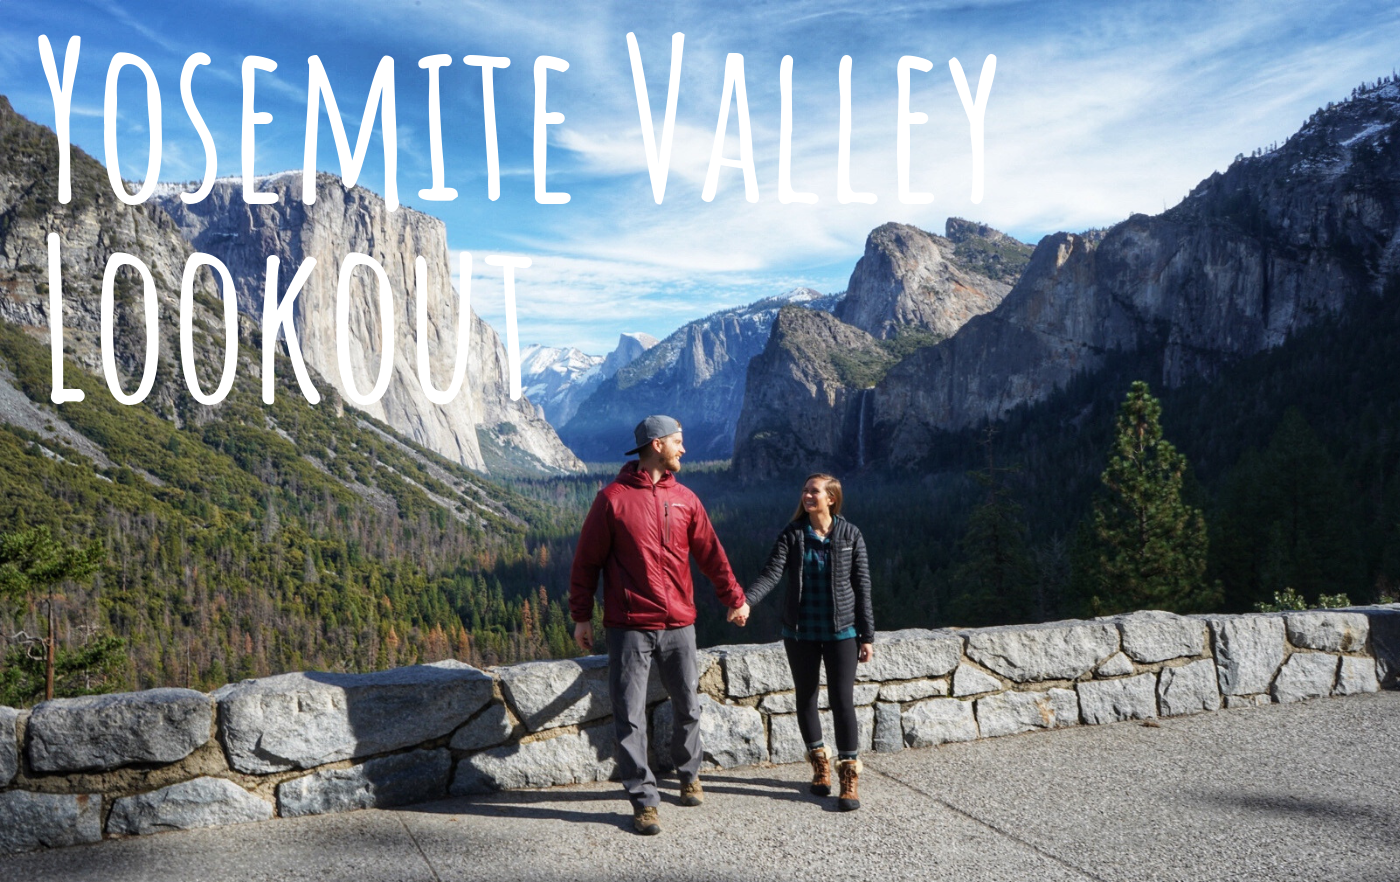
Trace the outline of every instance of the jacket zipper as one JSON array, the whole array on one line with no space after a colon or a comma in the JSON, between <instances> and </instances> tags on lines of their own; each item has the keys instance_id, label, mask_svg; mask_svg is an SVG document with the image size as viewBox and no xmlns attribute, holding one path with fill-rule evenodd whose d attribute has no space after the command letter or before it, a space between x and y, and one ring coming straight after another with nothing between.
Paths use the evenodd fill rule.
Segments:
<instances>
[{"instance_id":1,"label":"jacket zipper","mask_svg":"<svg viewBox=\"0 0 1400 882\"><path fill-rule=\"evenodd\" d=\"M834 536L835 530L834 523L831 532L833 534L830 538L827 548L828 559L827 563L830 571L831 591L832 633L836 635L839 631L837 618L839 614L836 597L837 584L836 573L837 562L840 557L836 545Z\"/></svg>"},{"instance_id":2,"label":"jacket zipper","mask_svg":"<svg viewBox=\"0 0 1400 882\"><path fill-rule=\"evenodd\" d=\"M669 548L670 544L669 512L670 506L669 498L663 502L662 545L663 548ZM668 590L663 590L663 600L666 612L666 619L668 623L672 620L670 606L671 592ZM665 570L665 562L663 558L662 566ZM656 493L656 488L653 484L653 492Z\"/></svg>"}]
</instances>

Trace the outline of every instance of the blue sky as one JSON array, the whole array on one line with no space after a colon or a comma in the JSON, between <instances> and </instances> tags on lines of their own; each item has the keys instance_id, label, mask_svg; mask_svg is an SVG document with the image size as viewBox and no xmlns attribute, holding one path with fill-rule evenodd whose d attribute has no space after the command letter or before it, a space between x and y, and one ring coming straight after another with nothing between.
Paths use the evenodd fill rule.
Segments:
<instances>
[{"instance_id":1,"label":"blue sky","mask_svg":"<svg viewBox=\"0 0 1400 882\"><path fill-rule=\"evenodd\" d=\"M690 319L801 285L841 291L871 228L893 219L940 232L948 215L980 219L1031 243L1051 232L1109 225L1134 212L1159 213L1235 155L1288 137L1314 109L1400 66L1400 9L1383 3L991 2L759 2L728 3L336 2L23 2L0 0L0 91L29 118L53 126L54 113L36 39L46 33L60 56L73 33L83 37L74 96L73 142L103 158L103 98L108 64L115 52L132 52L149 62L159 80L163 113L162 181L193 180L204 173L203 147L180 102L180 71L189 54L205 51L213 61L194 74L194 97L215 138L220 176L240 174L241 60L249 54L272 58L279 68L258 75L256 104L274 120L258 128L256 172L268 173L302 165L309 55L323 61L353 143L375 68L385 54L395 58L400 199L446 221L449 246L478 256L472 304L501 328L499 271L481 266L487 253L523 254L534 262L517 277L521 341L575 346L601 355L624 330L663 336ZM716 129L727 53L742 53L760 201L747 203L740 170L723 168L714 201L700 199ZM657 129L664 112L672 33L685 33L675 144L664 204L653 202L626 42L629 30L638 37ZM905 54L929 59L934 69L912 75L911 106L930 120L911 129L912 188L935 194L930 205L900 204L896 176L897 62ZM566 118L549 129L548 188L572 195L568 205L537 204L532 166L535 57L562 57L570 69L549 74L548 107ZM998 58L986 113L984 199L972 203L970 128L947 63L958 57L975 91L988 54ZM417 60L442 52L455 60L440 73L447 185L460 193L453 202L424 202L417 191L430 185L427 82ZM118 150L123 176L139 180L146 169L147 127L143 78L129 67L119 80ZM480 72L461 60L467 54L509 57L511 66L494 74L501 175L499 200L488 200ZM877 195L875 204L840 204L837 199L838 69L842 55L852 56L851 186ZM816 205L778 201L779 64L793 55L792 186L818 194ZM360 183L384 192L377 126ZM334 172L339 166L323 110L318 165ZM731 109L725 157L738 156L737 113Z\"/></svg>"}]
</instances>

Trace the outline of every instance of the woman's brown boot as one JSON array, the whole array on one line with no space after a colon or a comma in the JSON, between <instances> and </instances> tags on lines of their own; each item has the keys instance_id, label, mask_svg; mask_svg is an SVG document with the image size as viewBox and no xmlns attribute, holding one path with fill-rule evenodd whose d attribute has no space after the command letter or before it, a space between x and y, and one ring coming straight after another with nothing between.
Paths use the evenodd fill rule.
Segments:
<instances>
[{"instance_id":1,"label":"woman's brown boot","mask_svg":"<svg viewBox=\"0 0 1400 882\"><path fill-rule=\"evenodd\" d=\"M832 766L830 749L824 746L809 751L808 758L813 770L813 778L809 789L812 794L820 796L828 796L831 792L831 776Z\"/></svg>"},{"instance_id":2,"label":"woman's brown boot","mask_svg":"<svg viewBox=\"0 0 1400 882\"><path fill-rule=\"evenodd\" d=\"M859 774L863 767L859 759L849 760L840 760L837 765L837 772L840 784L840 790L838 806L841 811L852 811L860 808L858 789Z\"/></svg>"}]
</instances>

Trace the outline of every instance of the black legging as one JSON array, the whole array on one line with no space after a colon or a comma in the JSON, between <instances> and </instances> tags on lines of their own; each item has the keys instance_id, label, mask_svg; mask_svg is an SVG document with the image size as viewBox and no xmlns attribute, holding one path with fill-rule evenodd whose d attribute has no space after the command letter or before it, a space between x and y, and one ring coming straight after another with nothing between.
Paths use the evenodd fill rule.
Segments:
<instances>
[{"instance_id":1,"label":"black legging","mask_svg":"<svg viewBox=\"0 0 1400 882\"><path fill-rule=\"evenodd\" d=\"M853 693L858 648L856 638L834 641L816 641L785 639L784 644L795 686L796 709L800 731L805 745L823 740L819 711L819 690L820 666L824 662L826 667L828 696L833 715L837 752L852 754L858 751L859 740Z\"/></svg>"}]
</instances>

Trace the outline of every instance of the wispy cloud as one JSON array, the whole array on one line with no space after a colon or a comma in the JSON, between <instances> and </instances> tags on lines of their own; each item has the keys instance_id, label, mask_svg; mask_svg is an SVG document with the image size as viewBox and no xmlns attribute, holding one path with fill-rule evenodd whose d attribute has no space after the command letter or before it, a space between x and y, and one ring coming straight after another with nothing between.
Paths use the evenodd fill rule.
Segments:
<instances>
[{"instance_id":1,"label":"wispy cloud","mask_svg":"<svg viewBox=\"0 0 1400 882\"><path fill-rule=\"evenodd\" d=\"M204 4L194 16L150 0L102 0L96 3L5 6L8 19L0 40L0 82L20 110L50 123L52 110L35 46L36 34L84 36L73 122L75 142L100 157L103 79L112 52L129 50L149 58L160 79L166 122L164 178L185 179L202 173L202 150L179 105L179 68L190 51L207 51L215 61L196 75L196 94L218 142L221 174L238 173L241 108L240 59L250 53L276 58L279 70L258 77L258 106L275 117L258 132L257 172L301 166L308 55L323 58L353 139L374 66L385 53L396 58L401 197L446 221L452 248L529 254L535 264L519 276L522 336L604 352L622 330L664 335L685 320L807 283L826 291L841 288L870 228L892 219L940 231L947 215L972 216L1032 242L1050 232L1111 224L1134 212L1158 213L1237 154L1288 137L1313 109L1391 71L1400 34L1400 8L1354 0L1231 4L1137 0L1089 9L1066 0L926 0L869 4L823 0L562 4L556 2L431 0L393 7L378 0L253 0ZM743 53L760 202L745 202L740 172L726 167L714 202L701 201L729 52ZM673 32L686 34L674 149L664 205L652 201L625 38L630 30L639 38L655 125L663 118ZM930 117L911 133L913 187L935 194L932 205L899 204L895 164L896 64L906 53L928 58L934 70L913 75L911 108ZM986 197L972 204L970 126L946 65L955 55L974 80L987 54L999 57L986 118ZM455 59L443 73L442 115L448 183L462 194L455 203L420 203L416 191L429 185L425 76L416 59L442 51ZM567 59L571 68L549 76L548 106L567 120L549 130L549 187L573 195L569 205L541 206L533 198L534 59L543 53ZM466 53L507 56L512 66L495 77L503 195L487 201L480 73L460 62ZM853 56L852 186L878 194L875 205L840 205L836 198L838 63L844 54ZM817 205L781 205L777 197L779 61L794 56L792 186L819 194ZM136 100L122 111L123 172L144 174L144 106ZM481 265L473 299L484 316L498 321L499 277ZM361 183L383 187L376 134ZM731 111L724 156L738 155L737 111ZM334 169L334 149L322 127L322 158Z\"/></svg>"}]
</instances>

